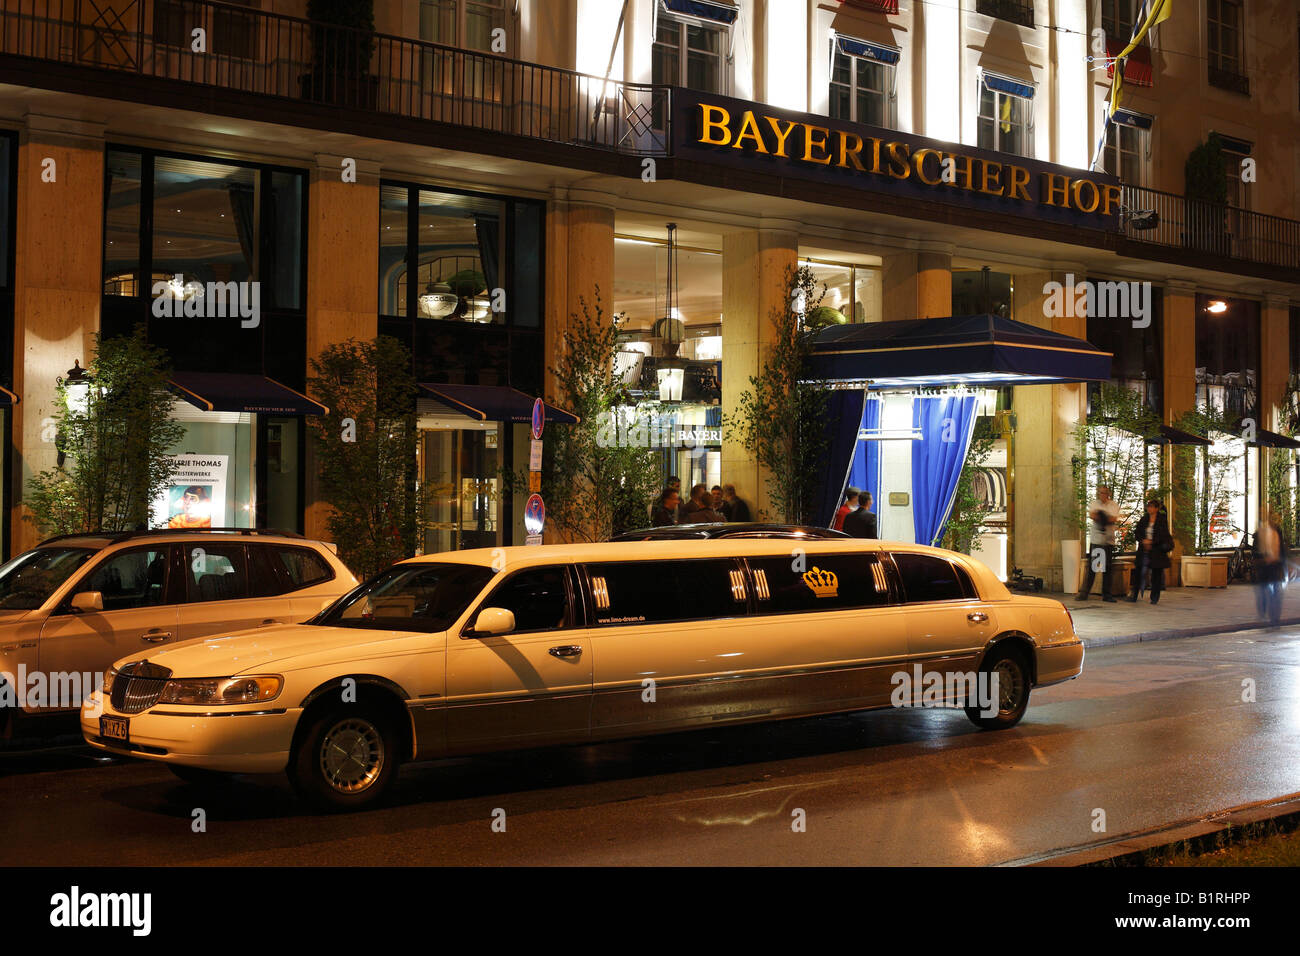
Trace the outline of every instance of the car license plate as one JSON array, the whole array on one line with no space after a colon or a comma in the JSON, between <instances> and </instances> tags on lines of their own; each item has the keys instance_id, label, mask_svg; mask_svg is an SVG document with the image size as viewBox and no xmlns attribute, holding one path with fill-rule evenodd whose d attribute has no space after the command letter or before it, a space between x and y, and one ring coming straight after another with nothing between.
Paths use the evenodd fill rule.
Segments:
<instances>
[{"instance_id":1,"label":"car license plate","mask_svg":"<svg viewBox=\"0 0 1300 956\"><path fill-rule=\"evenodd\" d=\"M100 716L100 736L108 740L114 740L125 742L129 741L129 719L111 716Z\"/></svg>"}]
</instances>

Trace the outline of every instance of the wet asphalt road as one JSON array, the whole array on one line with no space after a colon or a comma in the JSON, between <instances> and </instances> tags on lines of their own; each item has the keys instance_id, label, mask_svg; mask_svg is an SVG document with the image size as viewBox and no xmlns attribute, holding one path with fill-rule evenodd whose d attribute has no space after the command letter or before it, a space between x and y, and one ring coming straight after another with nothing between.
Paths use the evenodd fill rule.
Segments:
<instances>
[{"instance_id":1,"label":"wet asphalt road","mask_svg":"<svg viewBox=\"0 0 1300 956\"><path fill-rule=\"evenodd\" d=\"M1001 863L1300 791L1300 630L1252 631L1092 650L1077 681L1035 692L1025 719L1010 732L978 732L960 711L891 710L404 767L392 805L351 816L315 816L298 803L282 778L241 778L226 792L208 793L183 784L161 765L100 756L68 739L56 746L0 752L0 864L119 865L643 864L882 865ZM1242 702L1244 679L1255 681L1256 702ZM191 829L196 807L206 814L206 833ZM804 810L805 832L792 829L796 810ZM1106 832L1094 832L1097 809L1104 810ZM493 832L497 809L504 811L505 832Z\"/></svg>"}]
</instances>

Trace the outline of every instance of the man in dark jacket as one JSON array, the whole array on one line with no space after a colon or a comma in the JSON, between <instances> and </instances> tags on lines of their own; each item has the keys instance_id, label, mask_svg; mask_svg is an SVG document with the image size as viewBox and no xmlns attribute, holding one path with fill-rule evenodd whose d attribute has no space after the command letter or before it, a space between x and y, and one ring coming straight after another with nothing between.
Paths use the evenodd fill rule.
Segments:
<instances>
[{"instance_id":1,"label":"man in dark jacket","mask_svg":"<svg viewBox=\"0 0 1300 956\"><path fill-rule=\"evenodd\" d=\"M1137 553L1129 598L1129 602L1136 602L1142 586L1144 572L1150 572L1150 604L1158 604L1160 594L1164 588L1164 571L1171 566L1169 554L1175 548L1168 524L1167 515L1156 499L1147 502L1146 512L1136 527L1135 534Z\"/></svg>"},{"instance_id":2,"label":"man in dark jacket","mask_svg":"<svg viewBox=\"0 0 1300 956\"><path fill-rule=\"evenodd\" d=\"M735 486L727 483L723 488L723 498L729 509L728 520L736 522L748 522L752 520L748 504L737 496Z\"/></svg>"},{"instance_id":3,"label":"man in dark jacket","mask_svg":"<svg viewBox=\"0 0 1300 956\"><path fill-rule=\"evenodd\" d=\"M677 511L680 503L680 499L677 491L668 487L661 495L657 506L652 517L652 525L656 527L677 524Z\"/></svg>"},{"instance_id":4,"label":"man in dark jacket","mask_svg":"<svg viewBox=\"0 0 1300 956\"><path fill-rule=\"evenodd\" d=\"M722 523L726 520L723 516L712 509L708 494L707 486L701 482L692 487L690 500L682 507L678 522L684 524L707 523Z\"/></svg>"},{"instance_id":5,"label":"man in dark jacket","mask_svg":"<svg viewBox=\"0 0 1300 956\"><path fill-rule=\"evenodd\" d=\"M871 510L873 499L869 493L863 492L859 496L859 507L846 515L843 522L842 529L848 535L858 538L877 538L877 523L875 514Z\"/></svg>"}]
</instances>

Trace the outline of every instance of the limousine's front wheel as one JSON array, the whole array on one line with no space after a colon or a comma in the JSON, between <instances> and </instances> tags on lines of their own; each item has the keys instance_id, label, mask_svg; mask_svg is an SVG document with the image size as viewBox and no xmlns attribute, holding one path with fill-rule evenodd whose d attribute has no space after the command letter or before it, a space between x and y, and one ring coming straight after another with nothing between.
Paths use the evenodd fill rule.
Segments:
<instances>
[{"instance_id":1,"label":"limousine's front wheel","mask_svg":"<svg viewBox=\"0 0 1300 956\"><path fill-rule=\"evenodd\" d=\"M966 708L966 715L980 728L993 730L1010 728L1019 722L1027 709L1030 691L1029 670L1026 658L1017 647L994 648L981 666L977 688L980 697L988 703L996 687L996 714L991 706L986 708L977 703Z\"/></svg>"},{"instance_id":2,"label":"limousine's front wheel","mask_svg":"<svg viewBox=\"0 0 1300 956\"><path fill-rule=\"evenodd\" d=\"M294 787L302 797L319 808L329 811L357 810L378 801L393 780L397 765L397 740L390 723L381 712L356 704L318 713L301 736L291 759L289 776Z\"/></svg>"}]
</instances>

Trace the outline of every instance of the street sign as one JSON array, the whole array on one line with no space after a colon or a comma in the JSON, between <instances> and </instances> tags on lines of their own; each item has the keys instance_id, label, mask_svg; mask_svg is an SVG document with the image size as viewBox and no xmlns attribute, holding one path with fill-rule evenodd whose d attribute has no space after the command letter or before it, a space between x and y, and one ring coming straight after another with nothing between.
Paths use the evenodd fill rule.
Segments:
<instances>
[{"instance_id":1,"label":"street sign","mask_svg":"<svg viewBox=\"0 0 1300 956\"><path fill-rule=\"evenodd\" d=\"M528 491L535 494L540 492L541 486L541 473L537 471L529 471Z\"/></svg>"},{"instance_id":2,"label":"street sign","mask_svg":"<svg viewBox=\"0 0 1300 956\"><path fill-rule=\"evenodd\" d=\"M531 422L531 435L533 439L537 440L541 438L545 419L544 405L541 399L537 398L534 403L532 411Z\"/></svg>"},{"instance_id":3,"label":"street sign","mask_svg":"<svg viewBox=\"0 0 1300 956\"><path fill-rule=\"evenodd\" d=\"M535 493L529 497L524 510L524 519L525 529L528 535L541 535L545 524L545 507L540 495Z\"/></svg>"},{"instance_id":4,"label":"street sign","mask_svg":"<svg viewBox=\"0 0 1300 956\"><path fill-rule=\"evenodd\" d=\"M529 468L530 472L540 472L542 468L542 454L543 442L534 438L530 443L530 451Z\"/></svg>"},{"instance_id":5,"label":"street sign","mask_svg":"<svg viewBox=\"0 0 1300 956\"><path fill-rule=\"evenodd\" d=\"M526 536L525 543L526 546L540 546L543 542L543 536L539 534L540 535L530 535Z\"/></svg>"}]
</instances>

